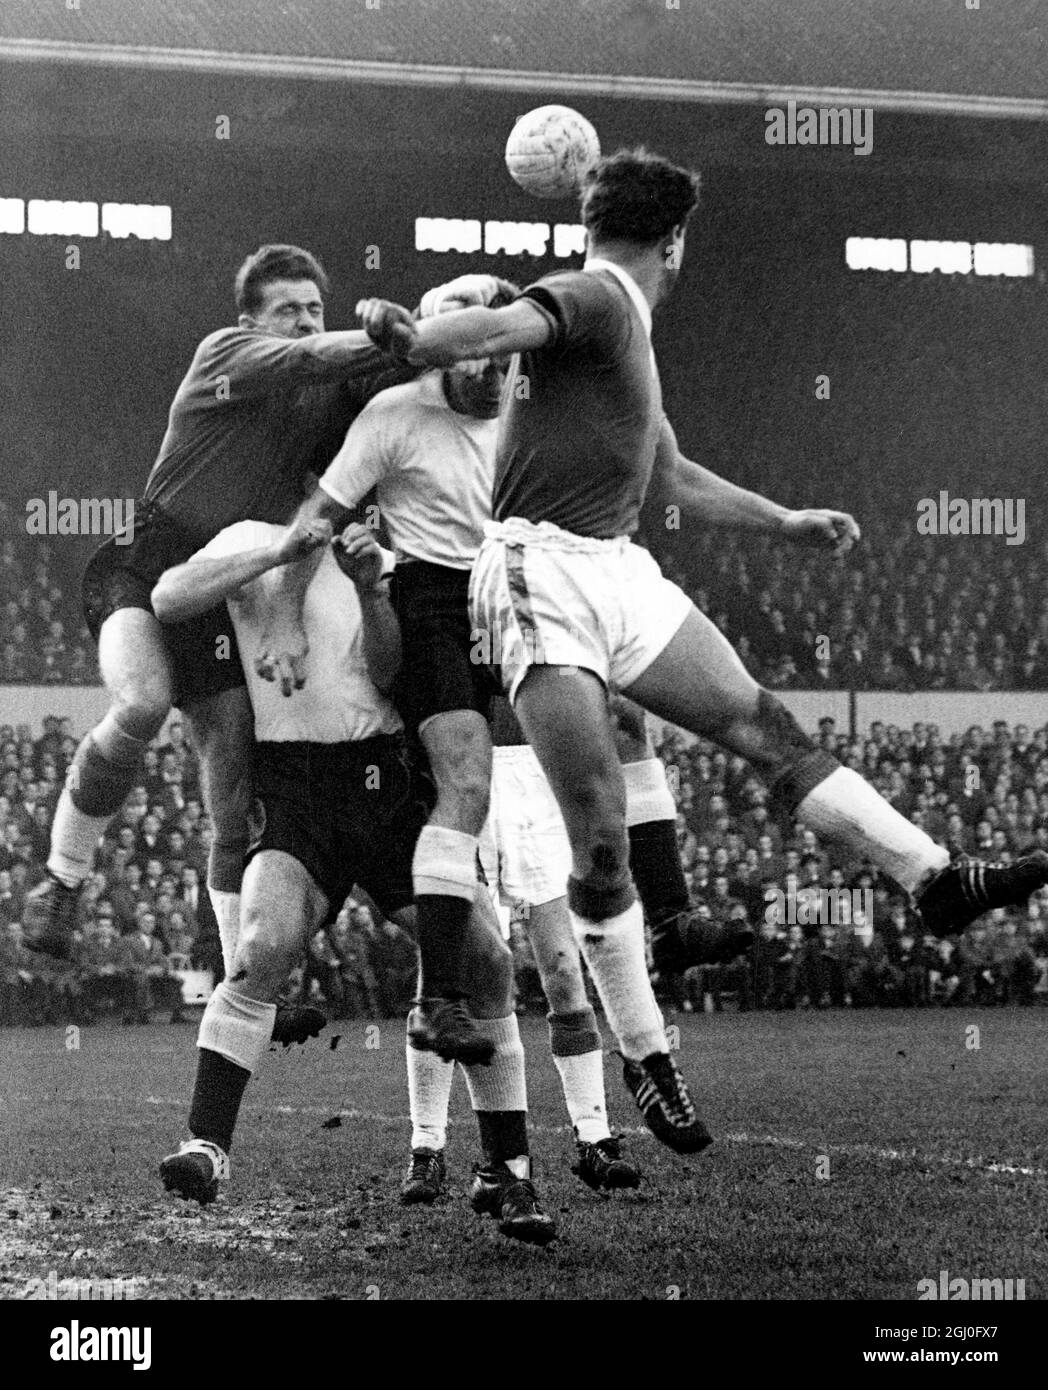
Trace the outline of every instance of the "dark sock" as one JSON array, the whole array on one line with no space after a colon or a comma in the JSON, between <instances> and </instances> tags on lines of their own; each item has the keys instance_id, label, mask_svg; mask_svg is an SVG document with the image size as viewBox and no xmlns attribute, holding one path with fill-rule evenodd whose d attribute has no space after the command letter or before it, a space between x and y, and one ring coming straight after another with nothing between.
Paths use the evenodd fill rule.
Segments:
<instances>
[{"instance_id":1,"label":"dark sock","mask_svg":"<svg viewBox=\"0 0 1048 1390\"><path fill-rule=\"evenodd\" d=\"M121 807L135 784L138 774L138 759L129 764L117 763L105 755L95 744L92 738L87 737L75 753L69 779L71 796L75 807L85 815L95 817L114 815Z\"/></svg>"},{"instance_id":2,"label":"dark sock","mask_svg":"<svg viewBox=\"0 0 1048 1390\"><path fill-rule=\"evenodd\" d=\"M439 894L421 894L416 896L417 914L417 934L421 963L422 997L461 998L465 991L461 978L461 961L466 930L473 903L461 897Z\"/></svg>"},{"instance_id":3,"label":"dark sock","mask_svg":"<svg viewBox=\"0 0 1048 1390\"><path fill-rule=\"evenodd\" d=\"M687 910L690 906L686 882L680 860L674 819L647 822L629 827L630 865L638 895L649 923L654 925Z\"/></svg>"},{"instance_id":4,"label":"dark sock","mask_svg":"<svg viewBox=\"0 0 1048 1390\"><path fill-rule=\"evenodd\" d=\"M508 1160L527 1156L529 1152L526 1121L527 1111L475 1111L486 1162L492 1166L503 1165Z\"/></svg>"},{"instance_id":5,"label":"dark sock","mask_svg":"<svg viewBox=\"0 0 1048 1390\"><path fill-rule=\"evenodd\" d=\"M189 1120L189 1128L194 1137L211 1141L228 1153L242 1098L251 1073L210 1049L200 1048L198 1066Z\"/></svg>"}]
</instances>

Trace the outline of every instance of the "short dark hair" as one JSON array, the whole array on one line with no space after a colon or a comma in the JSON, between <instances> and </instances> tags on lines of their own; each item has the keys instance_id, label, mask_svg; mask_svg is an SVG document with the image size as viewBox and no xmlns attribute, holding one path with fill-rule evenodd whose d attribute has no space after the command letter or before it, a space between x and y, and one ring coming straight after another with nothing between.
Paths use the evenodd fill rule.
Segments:
<instances>
[{"instance_id":1,"label":"short dark hair","mask_svg":"<svg viewBox=\"0 0 1048 1390\"><path fill-rule=\"evenodd\" d=\"M648 245L657 242L680 224L685 223L699 202L700 175L640 148L620 151L600 160L587 174L581 198L581 219L595 242L625 241Z\"/></svg>"},{"instance_id":2,"label":"short dark hair","mask_svg":"<svg viewBox=\"0 0 1048 1390\"><path fill-rule=\"evenodd\" d=\"M314 281L324 296L328 293L329 285L327 276L320 262L310 252L292 245L270 244L262 246L245 260L238 270L235 282L236 307L240 313L253 313L261 306L263 286L276 280Z\"/></svg>"}]
</instances>

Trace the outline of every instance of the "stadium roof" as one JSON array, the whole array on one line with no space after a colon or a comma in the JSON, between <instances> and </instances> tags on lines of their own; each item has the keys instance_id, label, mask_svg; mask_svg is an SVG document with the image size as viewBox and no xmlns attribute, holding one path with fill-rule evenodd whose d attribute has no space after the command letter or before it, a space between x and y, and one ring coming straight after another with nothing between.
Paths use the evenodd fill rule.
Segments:
<instances>
[{"instance_id":1,"label":"stadium roof","mask_svg":"<svg viewBox=\"0 0 1048 1390\"><path fill-rule=\"evenodd\" d=\"M903 110L1048 119L1043 83L1048 69L1048 9L1043 0L700 0L262 0L3 0L0 10L0 58L250 72L274 75L510 88L700 101L777 103L787 98Z\"/></svg>"}]
</instances>

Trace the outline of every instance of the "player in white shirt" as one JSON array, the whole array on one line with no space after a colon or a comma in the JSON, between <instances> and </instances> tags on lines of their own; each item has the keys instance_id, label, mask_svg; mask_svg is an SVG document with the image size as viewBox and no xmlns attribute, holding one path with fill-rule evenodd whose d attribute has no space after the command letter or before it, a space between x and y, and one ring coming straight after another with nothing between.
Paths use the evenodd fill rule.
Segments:
<instances>
[{"instance_id":1,"label":"player in white shirt","mask_svg":"<svg viewBox=\"0 0 1048 1390\"><path fill-rule=\"evenodd\" d=\"M492 669L499 653L477 641L467 616L470 573L490 515L498 411L506 363L491 362L431 373L379 394L360 415L300 518L324 516L340 526L372 491L397 553L396 598L406 657L393 695L411 734L416 730L432 768L439 799L416 849L414 868L424 997L409 1023L409 1050L436 1052L445 1061L479 1036L516 1055L521 1046L513 1012L497 1023L472 1021L450 1041L443 1023L467 982L460 959L461 921L494 779L526 779L530 808L513 806L513 795L501 798L502 817L491 825L496 837L515 846L514 862L537 890L528 896L528 928L549 1001L551 1045L579 1146L575 1172L594 1187L634 1186L640 1177L607 1127L601 1037L588 1000L564 894L567 839L552 794L529 747L517 746L493 756L489 722L492 699L502 695ZM690 908L675 845L675 806L660 762L642 741L630 741L624 756L630 795L631 837L637 844L636 872L663 970ZM452 1070L434 1057L428 1067L417 1055L409 1071L421 1087L411 1099L425 1122L415 1126L404 1201L433 1201L444 1185L443 1152ZM476 1177L472 1195L477 1210L492 1210L500 1161ZM523 1125L488 1137L487 1154L518 1155ZM521 818L544 808L555 835L521 836ZM421 307L424 315L459 303L456 292L432 291ZM698 960L715 960L724 942L698 941ZM509 302L514 287L495 281L492 303ZM734 955L747 944L733 928Z\"/></svg>"},{"instance_id":2,"label":"player in white shirt","mask_svg":"<svg viewBox=\"0 0 1048 1390\"><path fill-rule=\"evenodd\" d=\"M161 620L183 620L226 600L241 651L251 651L271 613L279 567L321 550L303 602L307 681L289 700L252 669L245 669L255 720L256 747L253 777L262 821L244 876L242 921L231 977L215 989L200 1026L198 1071L189 1118L190 1139L161 1163L165 1187L202 1202L212 1201L229 1170L228 1152L243 1092L269 1041L276 995L313 934L338 911L355 884L367 891L387 918L413 926L412 853L427 812L398 715L388 696L401 661L400 634L386 585L389 560L367 528L354 523L329 547L330 526L323 522L282 528L255 521L230 526L187 562L163 574L151 597ZM467 929L474 1013L480 1018L503 1013L512 982L512 964L483 893L475 881ZM525 1173L499 1223L503 1234L544 1245L555 1234L554 1222L542 1212ZM478 1085L473 1072L500 1070L479 1064L466 1070L472 1090Z\"/></svg>"},{"instance_id":3,"label":"player in white shirt","mask_svg":"<svg viewBox=\"0 0 1048 1390\"><path fill-rule=\"evenodd\" d=\"M502 694L489 669L499 663L498 646L471 629L468 613L469 574L491 515L491 493L503 364L489 362L431 373L379 394L358 417L302 517L323 515L340 525L372 490L398 556L397 603L405 645L404 673L393 694L410 733L417 729L433 770L439 800L416 850L415 873L424 992L430 997L411 1025L408 1045L449 1055L439 1044L441 1001L462 990L462 973L454 958L463 902L457 895L470 876L488 809L492 780L525 778L530 807L514 807L512 795L498 798L503 811L491 830L515 849L514 863L530 865L519 877L540 886L527 897L529 933L549 999L551 1044L579 1144L578 1175L603 1187L633 1185L637 1176L607 1126L600 1033L586 991L564 896L566 839L561 818L536 760L517 729L513 747L493 756L489 720L492 700ZM673 948L685 935L690 906L675 843L675 807L661 763L644 741L643 714L639 710L640 740L621 731L636 879L652 926L658 968L677 968L745 950L749 932L689 932L692 960ZM431 1119L414 1133L405 1200L432 1200L441 1189L450 1069L435 1062L421 1102ZM523 818L542 810L558 833L533 839L520 833ZM456 305L455 294L436 291L423 300L422 315ZM517 1047L516 1022L507 1019L504 1035ZM503 284L491 302L509 299L512 286Z\"/></svg>"},{"instance_id":4,"label":"player in white shirt","mask_svg":"<svg viewBox=\"0 0 1048 1390\"><path fill-rule=\"evenodd\" d=\"M477 838L486 816L492 768L488 707L498 687L484 662L470 657L467 599L470 570L490 502L498 406L505 368L488 363L479 371L428 373L402 389L386 391L343 444L340 468L330 470L315 502L343 521L372 489L396 554L395 597L405 656L393 694L410 736L416 734L430 764L438 801L416 845L413 872L421 962L420 999L408 1021L409 1077L416 1081L412 1163L404 1195L431 1201L442 1189L445 1174L442 1150L454 1061L480 1055L484 1046L492 1060L491 1070L467 1072L487 1163L475 1174L470 1195L475 1210L500 1217L514 1185L530 1177L523 1050L510 990L501 1017L468 1016L462 1002L472 988L472 963L463 955L464 931L476 878Z\"/></svg>"}]
</instances>

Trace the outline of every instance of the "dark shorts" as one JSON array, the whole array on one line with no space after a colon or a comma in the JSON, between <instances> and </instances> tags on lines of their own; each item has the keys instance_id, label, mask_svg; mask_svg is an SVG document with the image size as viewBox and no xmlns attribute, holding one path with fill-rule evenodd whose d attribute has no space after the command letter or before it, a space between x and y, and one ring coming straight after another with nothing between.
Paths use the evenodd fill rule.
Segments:
<instances>
[{"instance_id":1,"label":"dark shorts","mask_svg":"<svg viewBox=\"0 0 1048 1390\"><path fill-rule=\"evenodd\" d=\"M480 644L472 639L468 606L469 572L419 561L400 562L394 573L392 595L401 627L403 659L393 698L408 729L415 730L424 721L437 714L460 710L475 710L489 719L492 698L501 694L501 686L494 671L478 659Z\"/></svg>"},{"instance_id":2,"label":"dark shorts","mask_svg":"<svg viewBox=\"0 0 1048 1390\"><path fill-rule=\"evenodd\" d=\"M119 609L140 608L152 614L151 591L166 569L186 562L201 546L150 502L136 502L132 541L118 545L115 536L100 545L87 564L82 585L82 602L85 621L96 642L104 621ZM245 684L235 633L225 603L187 622L161 625L173 677L173 704L179 707Z\"/></svg>"},{"instance_id":3,"label":"dark shorts","mask_svg":"<svg viewBox=\"0 0 1048 1390\"><path fill-rule=\"evenodd\" d=\"M298 742L256 744L254 768L256 810L262 824L249 850L248 859L265 850L283 851L299 861L328 898L332 914L337 914L355 884L366 891L386 916L413 903L412 863L416 841L433 804L432 790L423 772L410 757L403 735L380 735L357 742L334 744Z\"/></svg>"}]
</instances>

